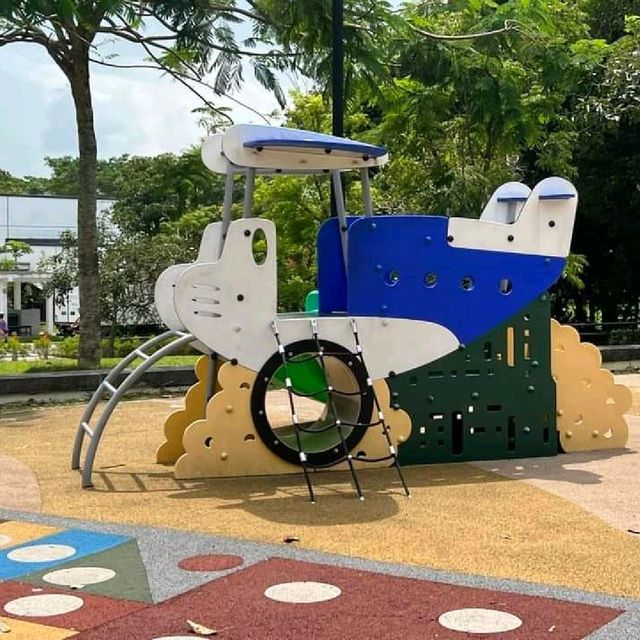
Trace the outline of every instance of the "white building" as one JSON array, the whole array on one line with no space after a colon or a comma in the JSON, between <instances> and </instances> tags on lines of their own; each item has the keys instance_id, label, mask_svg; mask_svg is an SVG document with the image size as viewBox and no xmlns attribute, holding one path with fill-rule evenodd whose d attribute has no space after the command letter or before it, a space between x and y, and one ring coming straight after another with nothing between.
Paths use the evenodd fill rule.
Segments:
<instances>
[{"instance_id":1,"label":"white building","mask_svg":"<svg viewBox=\"0 0 640 640\"><path fill-rule=\"evenodd\" d=\"M0 195L0 247L10 240L17 240L27 243L33 251L19 258L16 270L0 270L0 313L4 313L12 331L16 324L30 328L31 334L38 321L45 321L47 332L53 332L55 322L74 322L78 313L77 289L70 293L68 307L54 307L53 297L49 296L41 306L35 306L39 313L23 309L23 292L25 284L41 289L49 276L39 270L39 264L43 259L59 253L61 249L60 236L63 231L77 232L77 199L70 197L18 195ZM100 199L97 205L98 215L107 213L115 201Z\"/></svg>"}]
</instances>

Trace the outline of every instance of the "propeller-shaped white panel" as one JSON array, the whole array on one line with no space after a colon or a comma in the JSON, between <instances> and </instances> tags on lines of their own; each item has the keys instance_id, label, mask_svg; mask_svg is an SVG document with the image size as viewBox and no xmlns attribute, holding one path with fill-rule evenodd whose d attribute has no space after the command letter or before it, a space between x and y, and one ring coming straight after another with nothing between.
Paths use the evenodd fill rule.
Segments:
<instances>
[{"instance_id":1,"label":"propeller-shaped white panel","mask_svg":"<svg viewBox=\"0 0 640 640\"><path fill-rule=\"evenodd\" d=\"M185 327L179 317L175 306L174 295L176 282L185 269L192 267L191 263L170 266L164 270L157 279L154 291L154 300L159 315L162 321L169 329L177 331L184 331ZM209 223L206 227L201 240L197 262L210 262L217 259L220 251L220 243L222 239L222 222Z\"/></svg>"}]
</instances>

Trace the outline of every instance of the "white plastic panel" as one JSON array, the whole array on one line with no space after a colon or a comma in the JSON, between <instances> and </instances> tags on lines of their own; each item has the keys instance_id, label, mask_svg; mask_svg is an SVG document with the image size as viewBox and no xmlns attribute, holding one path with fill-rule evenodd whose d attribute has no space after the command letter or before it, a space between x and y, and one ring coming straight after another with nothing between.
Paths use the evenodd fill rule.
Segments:
<instances>
[{"instance_id":1,"label":"white plastic panel","mask_svg":"<svg viewBox=\"0 0 640 640\"><path fill-rule=\"evenodd\" d=\"M154 299L157 311L163 324L168 328L175 331L184 331L185 327L177 314L174 303L174 290L175 284L180 274L187 268L191 266L190 264L179 264L168 267L161 273L156 282L154 290Z\"/></svg>"},{"instance_id":2,"label":"white plastic panel","mask_svg":"<svg viewBox=\"0 0 640 640\"><path fill-rule=\"evenodd\" d=\"M170 266L158 277L154 290L154 301L161 320L169 329L177 331L184 331L185 327L177 313L174 298L175 286L179 276L193 264L188 263ZM211 262L218 258L220 249L222 222L208 224L202 235L197 262Z\"/></svg>"},{"instance_id":3,"label":"white plastic panel","mask_svg":"<svg viewBox=\"0 0 640 640\"><path fill-rule=\"evenodd\" d=\"M196 264L186 269L178 278L175 290L175 308L180 319L189 332L214 351L226 357L240 359L236 354L252 348L252 339L263 327L268 326L276 314L277 287L276 272L276 236L273 222L262 219L243 219L232 222L229 227L221 258L217 261ZM252 249L255 232L262 230L266 239L267 249L266 258L262 264L256 264Z\"/></svg>"},{"instance_id":4,"label":"white plastic panel","mask_svg":"<svg viewBox=\"0 0 640 640\"><path fill-rule=\"evenodd\" d=\"M222 221L217 221L219 222L210 223L205 229L202 236L198 255L197 262L209 262L216 261L220 254L222 235Z\"/></svg>"},{"instance_id":5,"label":"white plastic panel","mask_svg":"<svg viewBox=\"0 0 640 640\"><path fill-rule=\"evenodd\" d=\"M245 135L245 128L252 125L234 125L224 135L222 143L224 154L229 161L238 166L270 169L286 171L329 170L342 170L385 165L389 159L387 154L376 158L371 157L364 161L362 154L336 150L329 154L320 149L281 147L283 148L267 148L260 151L253 148L244 147Z\"/></svg>"},{"instance_id":6,"label":"white plastic panel","mask_svg":"<svg viewBox=\"0 0 640 640\"><path fill-rule=\"evenodd\" d=\"M214 134L204 139L201 148L201 157L204 164L208 169L215 173L225 174L227 170L227 161L223 154L222 141L224 134Z\"/></svg>"},{"instance_id":7,"label":"white plastic panel","mask_svg":"<svg viewBox=\"0 0 640 640\"><path fill-rule=\"evenodd\" d=\"M561 178L554 177L543 180L534 188L514 224L504 224L499 222L461 218L453 218L449 219L448 234L451 238L450 244L456 247L558 257L566 257L569 253L578 200L577 191L571 183Z\"/></svg>"},{"instance_id":8,"label":"white plastic panel","mask_svg":"<svg viewBox=\"0 0 640 640\"><path fill-rule=\"evenodd\" d=\"M500 186L493 194L482 213L479 220L497 222L510 224L516 221L523 207L532 190L525 184L518 182L509 182Z\"/></svg>"}]
</instances>

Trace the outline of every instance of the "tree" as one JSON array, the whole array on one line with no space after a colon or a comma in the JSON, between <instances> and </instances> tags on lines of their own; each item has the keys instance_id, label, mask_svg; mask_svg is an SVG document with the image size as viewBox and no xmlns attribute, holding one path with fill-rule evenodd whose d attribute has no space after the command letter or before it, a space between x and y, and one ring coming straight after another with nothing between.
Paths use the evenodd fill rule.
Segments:
<instances>
[{"instance_id":1,"label":"tree","mask_svg":"<svg viewBox=\"0 0 640 640\"><path fill-rule=\"evenodd\" d=\"M170 0L153 2L142 0L0 0L0 46L16 43L34 43L43 47L68 80L75 106L79 153L78 172L78 254L81 313L80 366L99 366L100 353L99 278L96 219L97 151L90 80L90 63L118 66L113 60L102 58L96 45L100 37L119 39L139 45L149 61L139 66L170 72L174 78L202 98L211 108L216 109L193 83L203 83L204 74L211 70L217 73L213 87L220 94L239 86L242 80L242 55L247 54L257 58L254 66L258 80L282 98L273 75L267 71L275 54L241 50L236 43L231 26L245 18L258 21L259 16L249 10L236 7L233 0L221 0L215 4L204 0ZM255 46L259 39L253 38L246 46Z\"/></svg>"},{"instance_id":2,"label":"tree","mask_svg":"<svg viewBox=\"0 0 640 640\"><path fill-rule=\"evenodd\" d=\"M69 231L63 231L60 237L61 251L40 261L38 267L39 271L50 274L50 279L43 285L43 293L44 297L53 296L55 304L68 307L70 292L77 286L78 276L78 263L77 240L76 235Z\"/></svg>"},{"instance_id":3,"label":"tree","mask_svg":"<svg viewBox=\"0 0 640 640\"><path fill-rule=\"evenodd\" d=\"M9 259L4 259L1 263L0 269L5 270L18 270L18 259L24 255L32 254L32 250L29 244L19 240L9 240L2 246L0 246L0 254L4 253L5 254L9 253L12 257Z\"/></svg>"}]
</instances>

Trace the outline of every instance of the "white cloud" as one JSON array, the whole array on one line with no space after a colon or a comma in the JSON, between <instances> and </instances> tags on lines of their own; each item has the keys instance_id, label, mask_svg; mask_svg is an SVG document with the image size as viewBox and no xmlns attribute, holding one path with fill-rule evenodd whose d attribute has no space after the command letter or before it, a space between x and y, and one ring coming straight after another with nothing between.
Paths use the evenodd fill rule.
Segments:
<instances>
[{"instance_id":1,"label":"white cloud","mask_svg":"<svg viewBox=\"0 0 640 640\"><path fill-rule=\"evenodd\" d=\"M38 45L17 45L0 49L0 167L18 175L45 175L47 171L43 161L44 156L77 155L77 143L73 104L66 78ZM198 98L177 82L154 71L109 69L93 65L92 86L95 122L99 153L102 158L125 154L150 155L165 152L178 152L199 141L205 132L197 126L198 115L191 112L201 104ZM267 115L278 107L275 98L259 85L248 67L243 89L234 97ZM227 99L215 96L209 90L202 90L214 104L229 107L235 122L262 122L256 114ZM126 49L119 63L133 61L131 49ZM292 87L292 80L283 78L285 92Z\"/></svg>"}]
</instances>

